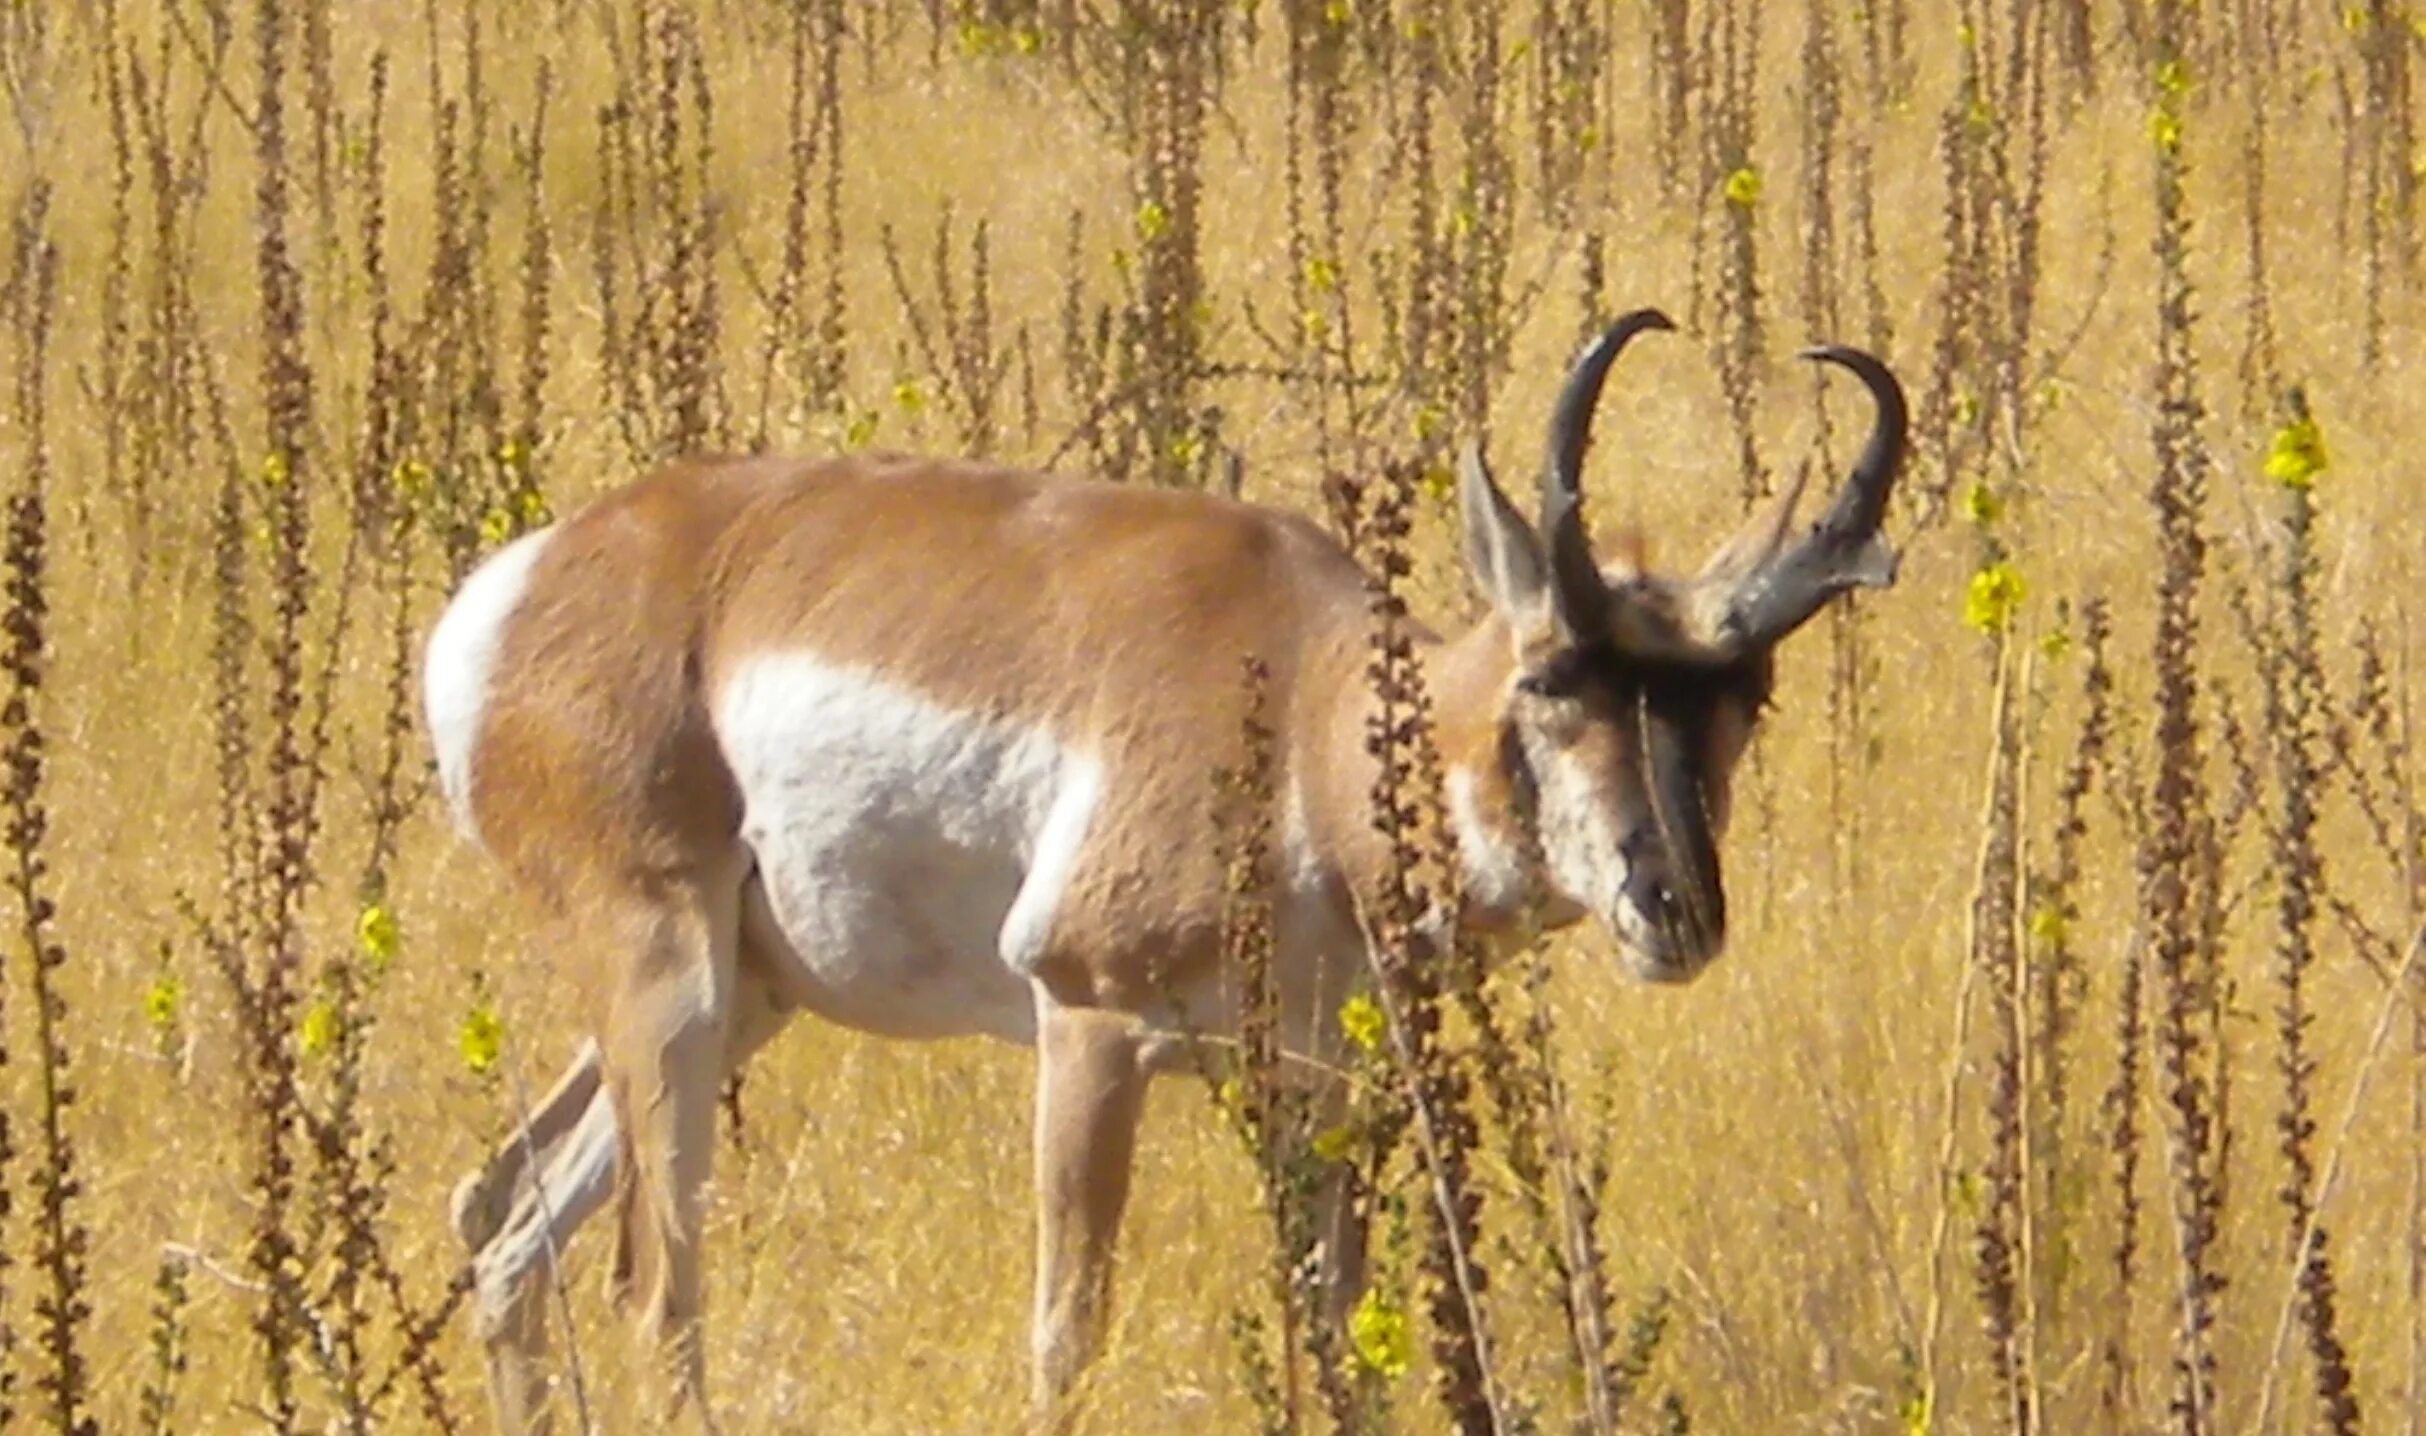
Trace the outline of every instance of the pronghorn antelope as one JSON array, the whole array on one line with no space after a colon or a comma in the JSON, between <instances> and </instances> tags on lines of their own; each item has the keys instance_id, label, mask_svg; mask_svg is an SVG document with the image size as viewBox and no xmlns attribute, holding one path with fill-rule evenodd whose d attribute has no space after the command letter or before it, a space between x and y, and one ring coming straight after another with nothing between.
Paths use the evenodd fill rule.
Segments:
<instances>
[{"instance_id":1,"label":"pronghorn antelope","mask_svg":"<svg viewBox=\"0 0 2426 1436\"><path fill-rule=\"evenodd\" d=\"M701 1208L718 1086L800 1010L879 1034L919 1039L985 1033L1035 1046L1036 1401L1048 1411L1090 1356L1101 1325L1145 1082L1228 1012L1215 956L1224 895L1211 772L1241 741L1243 655L1266 664L1280 845L1276 962L1291 1040L1320 1047L1363 963L1358 912L1386 859L1368 817L1368 580L1341 547L1306 518L1217 498L919 459L681 461L499 551L462 585L428 643L426 702L442 785L462 824L553 917L552 960L597 998L594 1036L521 1130L456 1189L452 1220L475 1254L476 1310L503 1424L525 1426L545 1404L543 1273L583 1218L617 1197L619 1288L691 1397L701 1389ZM1649 309L1623 318L1583 352L1555 404L1539 528L1523 518L1470 447L1460 463L1465 555L1489 612L1462 637L1419 636L1469 910L1441 918L1488 928L1535 910L1555 924L1597 917L1640 978L1683 981L1718 953L1725 928L1719 857L1731 775L1767 697L1773 647L1842 591L1893 582L1895 556L1877 533L1906 438L1902 390L1879 360L1841 347L1805 351L1860 378L1878 411L1868 446L1822 519L1796 533L1789 498L1688 579L1597 562L1579 512L1579 472L1602 379L1630 338L1670 323ZM1335 1208L1327 1248L1335 1304L1361 1281L1361 1233Z\"/></svg>"}]
</instances>

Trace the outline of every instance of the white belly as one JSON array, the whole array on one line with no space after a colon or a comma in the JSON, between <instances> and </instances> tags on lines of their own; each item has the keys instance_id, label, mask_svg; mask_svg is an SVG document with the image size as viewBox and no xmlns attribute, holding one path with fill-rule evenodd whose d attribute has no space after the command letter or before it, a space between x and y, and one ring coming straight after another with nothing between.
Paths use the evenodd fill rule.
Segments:
<instances>
[{"instance_id":1,"label":"white belly","mask_svg":"<svg viewBox=\"0 0 2426 1436\"><path fill-rule=\"evenodd\" d=\"M752 658L715 694L715 729L745 802L742 831L759 865L749 930L754 949L775 948L772 977L788 999L848 1025L905 1037L987 1033L1025 1042L1034 1039L1036 1002L1028 974L1048 944L1056 908L1085 837L1103 783L1099 764L1034 729L949 711L864 673L826 664L810 653L783 653Z\"/></svg>"}]
</instances>

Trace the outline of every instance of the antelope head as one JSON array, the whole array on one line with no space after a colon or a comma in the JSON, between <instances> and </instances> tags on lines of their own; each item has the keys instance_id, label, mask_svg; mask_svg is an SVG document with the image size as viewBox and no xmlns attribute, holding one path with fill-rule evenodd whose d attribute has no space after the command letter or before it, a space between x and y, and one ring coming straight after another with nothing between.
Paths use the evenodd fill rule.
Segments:
<instances>
[{"instance_id":1,"label":"antelope head","mask_svg":"<svg viewBox=\"0 0 2426 1436\"><path fill-rule=\"evenodd\" d=\"M1537 849L1555 923L1596 916L1614 936L1634 976L1668 983L1694 977L1722 950L1727 908L1718 845L1728 817L1731 780L1769 697L1774 648L1844 591L1893 583L1897 557L1878 532L1905 445L1908 410L1898 381L1874 356L1833 345L1804 350L1801 357L1846 368L1866 385L1877 409L1873 433L1845 483L1818 522L1796 531L1792 490L1688 577L1657 574L1595 557L1582 517L1580 475L1596 400L1611 364L1634 336L1674 325L1655 309L1625 315L1581 354L1558 399L1549 433L1538 525L1518 512L1471 445L1462 456L1460 488L1468 566L1511 645L1497 713L1497 760Z\"/></svg>"}]
</instances>

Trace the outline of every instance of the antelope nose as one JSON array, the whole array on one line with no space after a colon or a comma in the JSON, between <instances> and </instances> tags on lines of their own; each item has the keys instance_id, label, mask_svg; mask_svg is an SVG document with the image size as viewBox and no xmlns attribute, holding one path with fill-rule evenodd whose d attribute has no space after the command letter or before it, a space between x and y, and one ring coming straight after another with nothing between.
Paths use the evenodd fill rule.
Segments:
<instances>
[{"instance_id":1,"label":"antelope nose","mask_svg":"<svg viewBox=\"0 0 2426 1436\"><path fill-rule=\"evenodd\" d=\"M1706 896L1657 867L1630 874L1624 886L1625 899L1644 925L1679 957L1696 963L1715 952L1724 938L1724 913Z\"/></svg>"},{"instance_id":2,"label":"antelope nose","mask_svg":"<svg viewBox=\"0 0 2426 1436\"><path fill-rule=\"evenodd\" d=\"M1630 904L1646 917L1664 928L1671 928L1681 923L1685 915L1685 904L1681 892L1664 874L1646 871L1639 867L1627 876L1625 894Z\"/></svg>"}]
</instances>

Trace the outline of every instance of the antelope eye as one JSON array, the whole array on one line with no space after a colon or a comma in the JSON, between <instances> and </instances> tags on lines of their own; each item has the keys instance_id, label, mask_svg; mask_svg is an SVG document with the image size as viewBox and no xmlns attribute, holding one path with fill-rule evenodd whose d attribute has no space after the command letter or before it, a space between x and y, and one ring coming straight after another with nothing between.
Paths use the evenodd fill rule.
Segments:
<instances>
[{"instance_id":1,"label":"antelope eye","mask_svg":"<svg viewBox=\"0 0 2426 1436\"><path fill-rule=\"evenodd\" d=\"M1594 667L1594 655L1589 648L1564 648L1516 681L1516 686L1539 699L1578 699L1591 684L1591 671Z\"/></svg>"},{"instance_id":2,"label":"antelope eye","mask_svg":"<svg viewBox=\"0 0 2426 1436\"><path fill-rule=\"evenodd\" d=\"M1553 699L1564 699L1576 697L1582 690L1586 664L1580 650L1569 649L1559 653L1521 676L1516 685L1520 691L1536 696Z\"/></svg>"}]
</instances>

